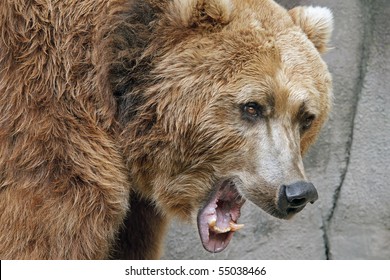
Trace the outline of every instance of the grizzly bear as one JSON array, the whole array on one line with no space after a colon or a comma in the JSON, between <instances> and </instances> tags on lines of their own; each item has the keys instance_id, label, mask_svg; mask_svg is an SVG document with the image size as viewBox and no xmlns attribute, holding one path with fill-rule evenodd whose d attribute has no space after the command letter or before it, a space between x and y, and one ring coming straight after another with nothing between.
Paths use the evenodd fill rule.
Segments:
<instances>
[{"instance_id":1,"label":"grizzly bear","mask_svg":"<svg viewBox=\"0 0 390 280\"><path fill-rule=\"evenodd\" d=\"M3 0L0 10L0 259L97 259L112 258L151 259L159 257L166 226L173 216L197 224L201 243L209 252L219 252L226 248L234 233L243 227L238 221L242 204L247 199L275 217L288 219L318 198L317 191L304 174L302 156L315 139L330 110L332 95L330 74L320 55L326 51L332 27L332 15L328 9L316 7L298 7L288 11L271 0L121 0L45 1Z\"/></svg>"}]
</instances>

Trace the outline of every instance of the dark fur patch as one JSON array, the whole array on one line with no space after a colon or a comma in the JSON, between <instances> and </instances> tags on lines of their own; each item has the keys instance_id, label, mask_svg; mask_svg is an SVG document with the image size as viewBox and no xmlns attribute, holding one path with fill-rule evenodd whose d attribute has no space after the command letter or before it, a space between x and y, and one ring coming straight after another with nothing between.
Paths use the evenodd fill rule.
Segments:
<instances>
[{"instance_id":1,"label":"dark fur patch","mask_svg":"<svg viewBox=\"0 0 390 280\"><path fill-rule=\"evenodd\" d=\"M142 197L134 191L131 195L131 207L136 210L128 212L118 235L118 240L115 248L113 248L111 256L112 259L152 259L159 254L159 245L162 241L162 237L161 232L164 232L166 227L166 220L155 208L152 202ZM147 223L148 220L153 220L153 223ZM152 246L155 250L149 250Z\"/></svg>"},{"instance_id":2,"label":"dark fur patch","mask_svg":"<svg viewBox=\"0 0 390 280\"><path fill-rule=\"evenodd\" d=\"M157 17L160 11L158 7L154 6L147 2L141 1L137 1L132 8L130 12L122 15L123 19L107 36L110 42L109 47L112 54L109 62L108 78L111 86L112 92L117 101L118 107L117 113L119 121L123 124L130 122L137 114L138 110L146 101L142 93L142 89L147 87L150 80L150 73L153 67L153 57L144 55L145 50L149 43L153 29L153 24Z\"/></svg>"}]
</instances>

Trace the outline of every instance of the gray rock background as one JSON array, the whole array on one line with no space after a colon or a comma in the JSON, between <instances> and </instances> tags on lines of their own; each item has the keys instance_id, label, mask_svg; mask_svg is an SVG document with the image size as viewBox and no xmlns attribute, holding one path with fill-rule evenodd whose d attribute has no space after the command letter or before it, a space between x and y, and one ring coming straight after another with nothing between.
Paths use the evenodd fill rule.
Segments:
<instances>
[{"instance_id":1,"label":"gray rock background","mask_svg":"<svg viewBox=\"0 0 390 280\"><path fill-rule=\"evenodd\" d=\"M335 97L333 111L316 144L305 158L306 171L319 191L320 200L313 205L309 205L291 221L282 221L272 217L249 203L244 206L240 222L245 223L245 228L236 234L226 251L218 254L210 254L202 248L196 227L175 221L171 226L166 241L164 259L390 259L390 54L390 0L346 0L342 1L326 0L280 0L279 3L288 8L300 5L326 6L333 10L335 21L335 28L332 39L333 49L325 57L333 76Z\"/></svg>"}]
</instances>

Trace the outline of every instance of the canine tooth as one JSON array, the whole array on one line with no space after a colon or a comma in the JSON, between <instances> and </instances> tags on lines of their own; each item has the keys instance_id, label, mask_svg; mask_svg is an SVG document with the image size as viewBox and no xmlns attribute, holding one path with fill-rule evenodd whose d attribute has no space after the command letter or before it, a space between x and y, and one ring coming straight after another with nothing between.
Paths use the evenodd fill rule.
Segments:
<instances>
[{"instance_id":1,"label":"canine tooth","mask_svg":"<svg viewBox=\"0 0 390 280\"><path fill-rule=\"evenodd\" d=\"M213 218L209 220L208 224L210 228L214 228L216 224L216 220L217 222L216 218Z\"/></svg>"},{"instance_id":2,"label":"canine tooth","mask_svg":"<svg viewBox=\"0 0 390 280\"><path fill-rule=\"evenodd\" d=\"M224 229L222 229L216 226L215 226L211 229L216 233L225 233L231 231L231 229L232 228L228 227Z\"/></svg>"},{"instance_id":3,"label":"canine tooth","mask_svg":"<svg viewBox=\"0 0 390 280\"><path fill-rule=\"evenodd\" d=\"M237 224L232 221L228 224L230 225L230 230L234 232L239 230L243 228L244 226L244 224Z\"/></svg>"}]
</instances>

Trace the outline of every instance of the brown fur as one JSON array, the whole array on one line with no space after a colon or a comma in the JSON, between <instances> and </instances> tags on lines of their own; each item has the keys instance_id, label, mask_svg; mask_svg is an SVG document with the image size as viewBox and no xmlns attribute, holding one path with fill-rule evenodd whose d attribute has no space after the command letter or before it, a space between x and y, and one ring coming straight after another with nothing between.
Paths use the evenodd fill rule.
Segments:
<instances>
[{"instance_id":1,"label":"brown fur","mask_svg":"<svg viewBox=\"0 0 390 280\"><path fill-rule=\"evenodd\" d=\"M295 146L297 162L313 141L326 118L330 107L330 76L315 47L322 52L325 47L327 36L315 37L315 28L309 29L317 41L313 46L293 16L270 0L128 1L124 0L5 1L0 8L0 223L0 259L34 259L159 258L165 226L172 216L193 220L218 180L238 174L255 172L253 150L258 148L254 140L260 133L243 120L240 114L239 105L252 100L267 104L268 118L280 120L289 134L296 136ZM274 203L275 191L262 186L258 189L249 184L243 190L263 208ZM310 130L299 135L303 100L305 105L315 111L317 116ZM245 174L241 181L250 181ZM304 97L298 94L304 89Z\"/></svg>"},{"instance_id":2,"label":"brown fur","mask_svg":"<svg viewBox=\"0 0 390 280\"><path fill-rule=\"evenodd\" d=\"M107 257L119 226L126 212L129 187L121 153L115 140L117 131L114 119L116 105L111 93L103 87L97 77L99 55L93 44L98 40L97 34L109 12L104 1L76 1L70 0L57 2L45 1L21 1L2 1L0 12L0 116L0 259L86 259ZM111 3L115 6L123 3Z\"/></svg>"},{"instance_id":3,"label":"brown fur","mask_svg":"<svg viewBox=\"0 0 390 280\"><path fill-rule=\"evenodd\" d=\"M133 210L129 212L119 233L118 238L119 241L113 249L111 258L118 259L158 259L162 252L163 239L167 224L167 219L157 211L154 205L147 200L134 193L133 192L130 203Z\"/></svg>"}]
</instances>

